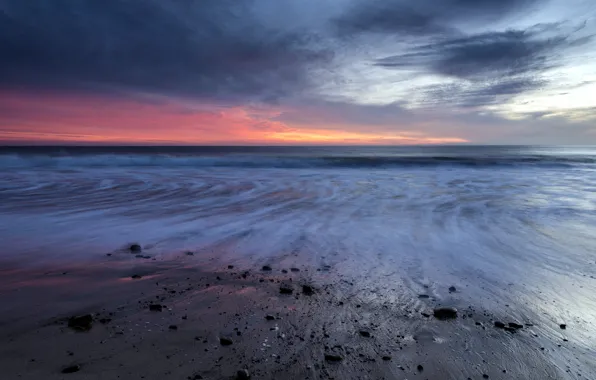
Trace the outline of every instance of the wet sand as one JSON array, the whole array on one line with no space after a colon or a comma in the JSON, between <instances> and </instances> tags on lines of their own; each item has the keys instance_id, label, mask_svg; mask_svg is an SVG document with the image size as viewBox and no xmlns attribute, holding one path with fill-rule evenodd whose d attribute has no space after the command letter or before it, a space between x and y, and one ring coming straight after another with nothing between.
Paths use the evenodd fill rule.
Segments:
<instances>
[{"instance_id":1,"label":"wet sand","mask_svg":"<svg viewBox=\"0 0 596 380\"><path fill-rule=\"evenodd\" d=\"M179 253L163 259L140 258L124 249L83 264L28 268L3 265L0 300L0 378L7 379L227 379L243 378L237 371L246 370L254 379L594 379L592 358L566 336L573 323L562 329L558 324L523 319L512 311L482 309L482 300L475 304L462 297L468 289L423 287L420 294L414 294L387 279L377 278L369 282L355 281L332 266L323 266L280 258L252 262L224 261L225 255ZM78 331L68 326L70 316L92 314L93 324L89 331ZM440 306L457 307L457 319L441 320L433 317L433 309ZM495 321L519 323L522 327L507 329L495 327ZM161 311L151 310L150 305L162 305ZM262 270L265 264L272 270Z\"/></svg>"}]
</instances>

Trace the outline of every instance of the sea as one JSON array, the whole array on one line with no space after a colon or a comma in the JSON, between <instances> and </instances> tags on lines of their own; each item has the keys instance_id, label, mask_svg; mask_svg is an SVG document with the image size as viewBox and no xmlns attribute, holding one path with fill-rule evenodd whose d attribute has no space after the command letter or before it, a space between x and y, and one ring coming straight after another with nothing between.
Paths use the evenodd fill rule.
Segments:
<instances>
[{"instance_id":1,"label":"sea","mask_svg":"<svg viewBox=\"0 0 596 380\"><path fill-rule=\"evenodd\" d=\"M333 270L368 289L399 289L399 297L413 297L423 291L447 301L452 296L446 290L452 285L458 289L457 302L479 305L487 309L509 310L519 318L553 326L553 339L560 339L559 323L566 323L577 349L572 356L579 360L596 355L596 146L472 146L344 147L0 147L0 261L26 266L43 266L57 263L92 260L135 243L142 244L144 253L160 260L185 251L195 252L199 266L201 254L208 252L230 262L263 264L275 260L296 260Z\"/></svg>"}]
</instances>

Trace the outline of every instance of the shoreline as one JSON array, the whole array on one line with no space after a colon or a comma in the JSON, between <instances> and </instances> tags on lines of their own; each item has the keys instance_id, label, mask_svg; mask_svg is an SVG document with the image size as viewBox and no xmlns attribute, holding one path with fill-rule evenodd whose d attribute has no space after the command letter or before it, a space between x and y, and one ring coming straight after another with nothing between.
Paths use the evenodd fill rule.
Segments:
<instances>
[{"instance_id":1,"label":"shoreline","mask_svg":"<svg viewBox=\"0 0 596 380\"><path fill-rule=\"evenodd\" d=\"M2 273L3 284L0 296L0 367L7 379L110 379L120 377L151 379L171 378L190 379L235 379L241 370L247 370L252 379L328 379L332 378L409 379L482 379L485 374L491 379L563 379L588 378L591 364L579 356L588 354L559 338L566 332L557 326L548 326L457 301L459 290L455 290L449 299L439 299L431 294L413 297L403 290L382 282L377 289L354 282L329 266L295 265L298 270L274 260L267 263L272 270L263 270L262 263L229 263L205 254L189 256L185 254L158 260L135 258L133 254L120 251L95 262L54 268L28 268ZM77 332L67 326L70 316L93 315L93 327L87 332ZM433 318L433 309L440 306L456 306L459 316L452 321ZM509 332L493 325L497 321L522 323L523 328ZM302 285L313 287L314 294L304 295ZM71 366L80 366L76 372L67 374L61 372ZM292 287L291 295L279 291L282 285ZM149 305L162 305L162 311L151 311ZM231 340L232 344L222 345L222 338Z\"/></svg>"}]
</instances>

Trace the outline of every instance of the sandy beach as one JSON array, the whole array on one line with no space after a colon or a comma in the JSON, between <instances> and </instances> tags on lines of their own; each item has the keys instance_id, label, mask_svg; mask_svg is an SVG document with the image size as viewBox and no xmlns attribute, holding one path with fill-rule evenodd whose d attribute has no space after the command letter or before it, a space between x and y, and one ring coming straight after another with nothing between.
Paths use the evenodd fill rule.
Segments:
<instances>
[{"instance_id":1,"label":"sandy beach","mask_svg":"<svg viewBox=\"0 0 596 380\"><path fill-rule=\"evenodd\" d=\"M468 289L440 288L432 282L423 286L419 294L408 294L407 290L381 280L373 286L351 282L332 266L300 265L297 255L264 263L226 263L202 253L181 253L163 261L122 248L86 265L3 270L0 300L0 366L4 379L236 379L248 375L254 379L542 379L592 378L585 370L594 368L566 332L574 327L528 320L502 310L484 310L481 305L462 302L459 296ZM432 312L440 306L457 307L457 318L437 319ZM92 324L72 327L72 317L92 315ZM494 326L503 321L505 328Z\"/></svg>"}]
</instances>

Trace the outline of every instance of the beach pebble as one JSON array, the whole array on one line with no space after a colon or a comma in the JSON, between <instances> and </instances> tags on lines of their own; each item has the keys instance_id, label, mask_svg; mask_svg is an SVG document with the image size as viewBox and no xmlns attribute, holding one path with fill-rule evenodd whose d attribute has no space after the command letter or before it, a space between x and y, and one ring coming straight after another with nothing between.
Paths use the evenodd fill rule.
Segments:
<instances>
[{"instance_id":1,"label":"beach pebble","mask_svg":"<svg viewBox=\"0 0 596 380\"><path fill-rule=\"evenodd\" d=\"M298 272L301 270L299 269L294 267L290 269L292 273L293 272Z\"/></svg>"},{"instance_id":2,"label":"beach pebble","mask_svg":"<svg viewBox=\"0 0 596 380\"><path fill-rule=\"evenodd\" d=\"M163 308L163 306L159 304L153 304L149 305L149 310L152 311L161 312Z\"/></svg>"},{"instance_id":3,"label":"beach pebble","mask_svg":"<svg viewBox=\"0 0 596 380\"><path fill-rule=\"evenodd\" d=\"M237 376L236 376L238 380L245 380L250 378L250 374L248 370L244 369L242 369L237 372Z\"/></svg>"},{"instance_id":4,"label":"beach pebble","mask_svg":"<svg viewBox=\"0 0 596 380\"><path fill-rule=\"evenodd\" d=\"M275 320L275 317L272 315L266 315L265 318L267 320Z\"/></svg>"},{"instance_id":5,"label":"beach pebble","mask_svg":"<svg viewBox=\"0 0 596 380\"><path fill-rule=\"evenodd\" d=\"M61 373L66 374L74 373L80 371L81 368L80 365L73 365L65 367L61 371Z\"/></svg>"},{"instance_id":6,"label":"beach pebble","mask_svg":"<svg viewBox=\"0 0 596 380\"><path fill-rule=\"evenodd\" d=\"M134 279L141 279L142 277L141 275L135 274L136 275L132 275L131 278Z\"/></svg>"},{"instance_id":7,"label":"beach pebble","mask_svg":"<svg viewBox=\"0 0 596 380\"><path fill-rule=\"evenodd\" d=\"M90 313L86 315L78 316L74 316L69 319L68 323L68 327L80 331L88 331L91 329L93 322L93 317Z\"/></svg>"},{"instance_id":8,"label":"beach pebble","mask_svg":"<svg viewBox=\"0 0 596 380\"><path fill-rule=\"evenodd\" d=\"M228 267L228 269L232 269L235 267L232 265L228 265L227 269Z\"/></svg>"},{"instance_id":9,"label":"beach pebble","mask_svg":"<svg viewBox=\"0 0 596 380\"><path fill-rule=\"evenodd\" d=\"M142 249L140 245L138 244L132 244L131 246L130 244L129 250L134 253L137 253L142 251Z\"/></svg>"},{"instance_id":10,"label":"beach pebble","mask_svg":"<svg viewBox=\"0 0 596 380\"><path fill-rule=\"evenodd\" d=\"M450 286L448 290L449 290L450 293L456 292L457 290L455 286Z\"/></svg>"},{"instance_id":11,"label":"beach pebble","mask_svg":"<svg viewBox=\"0 0 596 380\"><path fill-rule=\"evenodd\" d=\"M312 286L308 285L303 285L302 288L302 293L309 296L314 294L314 290Z\"/></svg>"},{"instance_id":12,"label":"beach pebble","mask_svg":"<svg viewBox=\"0 0 596 380\"><path fill-rule=\"evenodd\" d=\"M291 285L287 284L282 284L280 287L280 294L291 294L293 293L293 289Z\"/></svg>"},{"instance_id":13,"label":"beach pebble","mask_svg":"<svg viewBox=\"0 0 596 380\"><path fill-rule=\"evenodd\" d=\"M285 269L283 269L282 272L283 273L285 274L289 272Z\"/></svg>"},{"instance_id":14,"label":"beach pebble","mask_svg":"<svg viewBox=\"0 0 596 380\"><path fill-rule=\"evenodd\" d=\"M509 321L508 326L515 329L522 329L523 327L524 326L515 322L510 322Z\"/></svg>"},{"instance_id":15,"label":"beach pebble","mask_svg":"<svg viewBox=\"0 0 596 380\"><path fill-rule=\"evenodd\" d=\"M262 268L263 271L270 271L273 269L268 265L264 265Z\"/></svg>"},{"instance_id":16,"label":"beach pebble","mask_svg":"<svg viewBox=\"0 0 596 380\"><path fill-rule=\"evenodd\" d=\"M429 295L425 294L422 294L418 295L418 298L423 299L428 299L429 297Z\"/></svg>"},{"instance_id":17,"label":"beach pebble","mask_svg":"<svg viewBox=\"0 0 596 380\"><path fill-rule=\"evenodd\" d=\"M567 325L565 324L560 324L560 329L566 329Z\"/></svg>"},{"instance_id":18,"label":"beach pebble","mask_svg":"<svg viewBox=\"0 0 596 380\"><path fill-rule=\"evenodd\" d=\"M325 358L326 361L333 362L338 362L343 360L343 357L339 356L341 355L329 354L325 354L324 358Z\"/></svg>"},{"instance_id":19,"label":"beach pebble","mask_svg":"<svg viewBox=\"0 0 596 380\"><path fill-rule=\"evenodd\" d=\"M227 337L221 337L220 340L220 344L224 346L228 346L233 344L233 340L231 338Z\"/></svg>"},{"instance_id":20,"label":"beach pebble","mask_svg":"<svg viewBox=\"0 0 596 380\"><path fill-rule=\"evenodd\" d=\"M386 361L390 361L392 358L391 356L385 355L387 356L383 356L382 359L382 360Z\"/></svg>"},{"instance_id":21,"label":"beach pebble","mask_svg":"<svg viewBox=\"0 0 596 380\"><path fill-rule=\"evenodd\" d=\"M360 330L359 333L362 337L369 337L371 336L370 332L369 332L365 330Z\"/></svg>"},{"instance_id":22,"label":"beach pebble","mask_svg":"<svg viewBox=\"0 0 596 380\"><path fill-rule=\"evenodd\" d=\"M193 254L195 253L191 251L187 251L186 254L186 255L191 256L195 255Z\"/></svg>"},{"instance_id":23,"label":"beach pebble","mask_svg":"<svg viewBox=\"0 0 596 380\"><path fill-rule=\"evenodd\" d=\"M423 366L419 364L417 367L417 370L421 372L424 370Z\"/></svg>"},{"instance_id":24,"label":"beach pebble","mask_svg":"<svg viewBox=\"0 0 596 380\"><path fill-rule=\"evenodd\" d=\"M499 321L495 321L494 324L495 327L500 328L505 328L505 324L504 323Z\"/></svg>"},{"instance_id":25,"label":"beach pebble","mask_svg":"<svg viewBox=\"0 0 596 380\"><path fill-rule=\"evenodd\" d=\"M457 318L457 309L452 307L441 307L439 308L435 308L433 312L434 317L441 320L452 319Z\"/></svg>"},{"instance_id":26,"label":"beach pebble","mask_svg":"<svg viewBox=\"0 0 596 380\"><path fill-rule=\"evenodd\" d=\"M179 328L175 325L170 325L169 328L171 330L176 330Z\"/></svg>"}]
</instances>

